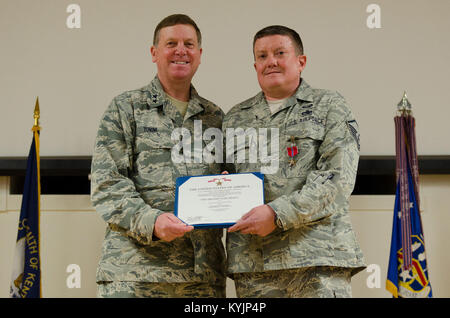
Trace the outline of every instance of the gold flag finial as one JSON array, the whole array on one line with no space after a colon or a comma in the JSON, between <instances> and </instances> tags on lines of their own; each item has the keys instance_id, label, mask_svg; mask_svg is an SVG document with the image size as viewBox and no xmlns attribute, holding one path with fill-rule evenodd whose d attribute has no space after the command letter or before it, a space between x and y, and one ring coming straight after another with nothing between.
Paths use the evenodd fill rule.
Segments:
<instances>
[{"instance_id":1,"label":"gold flag finial","mask_svg":"<svg viewBox=\"0 0 450 318\"><path fill-rule=\"evenodd\" d=\"M404 111L411 112L411 105L407 98L406 92L405 90L402 99L398 104L397 107L400 112Z\"/></svg>"},{"instance_id":2,"label":"gold flag finial","mask_svg":"<svg viewBox=\"0 0 450 318\"><path fill-rule=\"evenodd\" d=\"M39 101L37 96L34 112L34 124L32 128L32 131L37 131L38 133L41 129L41 127L39 125L40 112L39 105Z\"/></svg>"},{"instance_id":3,"label":"gold flag finial","mask_svg":"<svg viewBox=\"0 0 450 318\"><path fill-rule=\"evenodd\" d=\"M39 101L37 96L34 112L34 125L35 127L39 126L40 111L39 106Z\"/></svg>"}]
</instances>

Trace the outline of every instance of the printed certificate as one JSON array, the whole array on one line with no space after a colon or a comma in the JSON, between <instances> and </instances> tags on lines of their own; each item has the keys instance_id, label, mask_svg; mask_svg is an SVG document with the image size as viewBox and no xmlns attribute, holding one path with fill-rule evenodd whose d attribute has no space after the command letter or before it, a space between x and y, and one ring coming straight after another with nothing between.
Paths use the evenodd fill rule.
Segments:
<instances>
[{"instance_id":1,"label":"printed certificate","mask_svg":"<svg viewBox=\"0 0 450 318\"><path fill-rule=\"evenodd\" d=\"M228 174L201 176L181 177L176 179L175 215L188 225L192 225L196 228L211 228L218 227L222 228L231 226L246 213L255 207L264 204L264 178L262 174L258 172L250 173Z\"/></svg>"}]
</instances>

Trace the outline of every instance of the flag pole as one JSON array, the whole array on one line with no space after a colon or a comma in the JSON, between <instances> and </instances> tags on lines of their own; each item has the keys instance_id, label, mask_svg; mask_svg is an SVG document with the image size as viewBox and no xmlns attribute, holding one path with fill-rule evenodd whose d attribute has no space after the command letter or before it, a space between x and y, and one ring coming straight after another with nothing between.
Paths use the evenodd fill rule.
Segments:
<instances>
[{"instance_id":1,"label":"flag pole","mask_svg":"<svg viewBox=\"0 0 450 318\"><path fill-rule=\"evenodd\" d=\"M39 98L37 95L33 116L34 120L34 124L31 130L33 131L34 138L35 144L36 157L37 173L37 182L38 194L37 198L38 204L38 217L37 215L38 223L38 240L39 260L39 264L41 264L41 243L40 226L41 214L40 216L41 206L41 197L40 199L41 194L40 173L40 133L41 127L39 126L40 112L39 102ZM42 273L40 270L39 297L42 297Z\"/></svg>"},{"instance_id":2,"label":"flag pole","mask_svg":"<svg viewBox=\"0 0 450 318\"><path fill-rule=\"evenodd\" d=\"M41 245L40 226L40 222L41 200L40 195L41 197L40 171L40 132L41 128L39 125L40 113L39 102L39 98L37 95L34 111L34 124L32 128L34 135L36 150L37 172L37 177L38 183L37 181L38 193L38 226L39 230L38 234L39 264L41 264ZM41 298L42 296L42 272L40 272L40 277L39 292Z\"/></svg>"}]
</instances>

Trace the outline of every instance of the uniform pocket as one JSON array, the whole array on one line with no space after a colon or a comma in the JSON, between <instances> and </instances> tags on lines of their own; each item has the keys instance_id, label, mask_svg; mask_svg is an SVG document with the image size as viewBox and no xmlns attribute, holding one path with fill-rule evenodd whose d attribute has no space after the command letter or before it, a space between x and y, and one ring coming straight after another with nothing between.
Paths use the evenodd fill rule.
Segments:
<instances>
[{"instance_id":1,"label":"uniform pocket","mask_svg":"<svg viewBox=\"0 0 450 318\"><path fill-rule=\"evenodd\" d=\"M315 223L307 226L303 226L299 229L292 231L289 236L290 248L291 257L312 257L316 259L312 262L320 260L321 257L328 258L333 256L333 252L331 248L333 239L330 226L326 220L325 224Z\"/></svg>"},{"instance_id":2,"label":"uniform pocket","mask_svg":"<svg viewBox=\"0 0 450 318\"><path fill-rule=\"evenodd\" d=\"M175 187L173 177L174 175L172 158L171 154L174 143L171 139L171 132L169 128L161 124L159 125L148 123L144 125L138 125L136 129L134 167L135 176L135 180L141 190L162 189Z\"/></svg>"},{"instance_id":3,"label":"uniform pocket","mask_svg":"<svg viewBox=\"0 0 450 318\"><path fill-rule=\"evenodd\" d=\"M135 160L136 164L136 173L137 183L147 188L171 188L174 186L173 173L173 165L171 159L171 148L160 147L158 148L150 148L147 150L139 152Z\"/></svg>"},{"instance_id":4,"label":"uniform pocket","mask_svg":"<svg viewBox=\"0 0 450 318\"><path fill-rule=\"evenodd\" d=\"M258 162L257 152L257 148L253 148L243 145L237 147L233 153L233 157L232 159L234 164L236 168L236 173L247 172L260 172L260 165Z\"/></svg>"},{"instance_id":5,"label":"uniform pocket","mask_svg":"<svg viewBox=\"0 0 450 318\"><path fill-rule=\"evenodd\" d=\"M289 126L285 131L282 137L282 153L280 156L280 161L282 169L282 173L285 178L306 178L307 173L312 170L316 169L316 163L319 158L318 151L323 139L323 130L309 123L300 124Z\"/></svg>"}]
</instances>

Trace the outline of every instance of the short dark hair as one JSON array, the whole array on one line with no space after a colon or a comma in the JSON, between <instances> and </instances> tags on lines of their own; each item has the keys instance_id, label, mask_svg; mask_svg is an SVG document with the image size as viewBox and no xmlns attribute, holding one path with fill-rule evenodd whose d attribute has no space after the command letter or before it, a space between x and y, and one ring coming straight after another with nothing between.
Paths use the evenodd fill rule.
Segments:
<instances>
[{"instance_id":1,"label":"short dark hair","mask_svg":"<svg viewBox=\"0 0 450 318\"><path fill-rule=\"evenodd\" d=\"M161 21L156 27L154 33L153 41L153 45L157 46L157 45L159 41L159 33L162 28L168 27L181 24L187 25L191 25L195 30L197 35L198 45L201 46L201 34L200 30L194 21L188 16L184 14L174 14L168 16Z\"/></svg>"},{"instance_id":2,"label":"short dark hair","mask_svg":"<svg viewBox=\"0 0 450 318\"><path fill-rule=\"evenodd\" d=\"M284 26L280 25L273 25L264 28L257 32L254 37L253 42L253 50L255 45L256 40L257 40L264 37L274 35L283 35L287 36L291 39L296 51L299 55L303 55L303 46L302 41L298 33L294 30Z\"/></svg>"}]
</instances>

